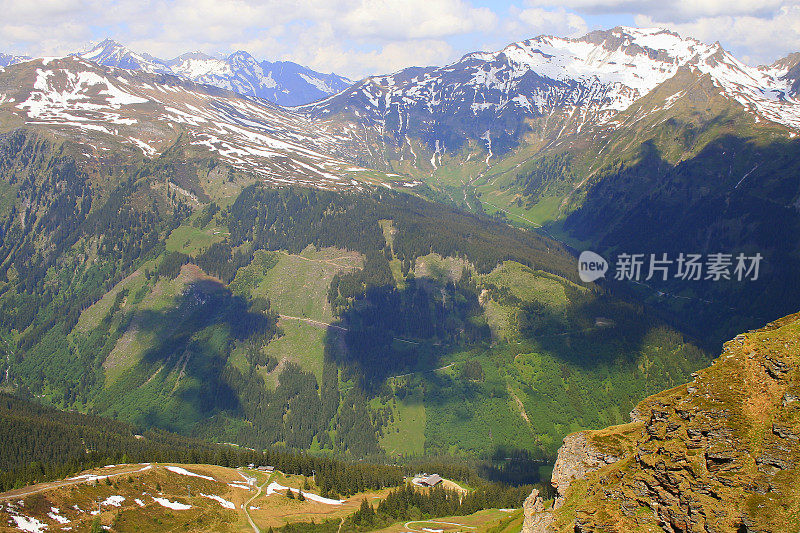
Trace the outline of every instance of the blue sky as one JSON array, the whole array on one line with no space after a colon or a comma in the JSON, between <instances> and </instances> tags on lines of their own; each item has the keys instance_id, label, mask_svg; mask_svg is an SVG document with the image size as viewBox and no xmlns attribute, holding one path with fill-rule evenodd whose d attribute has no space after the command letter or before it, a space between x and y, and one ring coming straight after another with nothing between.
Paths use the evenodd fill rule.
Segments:
<instances>
[{"instance_id":1,"label":"blue sky","mask_svg":"<svg viewBox=\"0 0 800 533\"><path fill-rule=\"evenodd\" d=\"M719 41L745 63L756 64L768 63L800 48L800 0L562 0L558 3L546 0L337 0L108 0L0 0L4 20L0 21L0 52L38 56L63 54L82 49L109 36L136 50L167 59L195 49L212 54L225 54L243 48L259 59L291 60L325 72L335 72L355 78L370 74L390 72L407 66L444 64L474 50L496 50L511 42L542 34L575 37L594 29L605 29L620 25L668 28L707 42Z\"/></svg>"}]
</instances>

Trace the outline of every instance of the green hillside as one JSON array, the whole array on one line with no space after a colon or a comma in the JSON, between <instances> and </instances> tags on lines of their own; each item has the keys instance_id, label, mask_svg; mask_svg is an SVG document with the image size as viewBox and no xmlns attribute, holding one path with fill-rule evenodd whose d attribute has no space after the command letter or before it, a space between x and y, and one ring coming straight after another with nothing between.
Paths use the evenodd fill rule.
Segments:
<instances>
[{"instance_id":1,"label":"green hillside","mask_svg":"<svg viewBox=\"0 0 800 533\"><path fill-rule=\"evenodd\" d=\"M72 165L68 145L22 135L6 141L21 143L17 157L6 156L8 186L17 187L19 200L5 213L2 248L3 388L39 397L46 404L114 417L134 424L259 448L275 445L350 456L460 455L489 458L498 449L527 449L542 461L552 457L563 435L576 429L622 422L638 398L680 382L707 361L704 354L643 308L577 282L573 255L549 238L391 190L350 193L250 186L224 208L208 201L197 206L159 188L158 168L169 168L169 153L145 172L125 167L101 180ZM21 165L23 155L40 161L37 167ZM20 201L36 205L20 214Z\"/></svg>"}]
</instances>

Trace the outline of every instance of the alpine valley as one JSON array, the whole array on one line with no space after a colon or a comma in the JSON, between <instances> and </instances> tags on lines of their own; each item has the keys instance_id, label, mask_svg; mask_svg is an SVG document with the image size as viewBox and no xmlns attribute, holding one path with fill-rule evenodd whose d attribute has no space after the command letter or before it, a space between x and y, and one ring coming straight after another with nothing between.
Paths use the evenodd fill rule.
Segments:
<instances>
[{"instance_id":1,"label":"alpine valley","mask_svg":"<svg viewBox=\"0 0 800 533\"><path fill-rule=\"evenodd\" d=\"M623 427L634 407L653 416L662 390L700 402L681 386L720 353L722 341L796 311L800 300L800 99L800 53L759 68L745 65L721 47L659 29L616 28L573 39L541 36L491 52L474 52L444 67L414 67L353 82L290 63L259 62L243 51L221 59L194 53L163 61L107 40L88 52L53 58L0 57L0 386L9 409L0 413L0 436L24 448L14 429L30 422L7 414L23 409L34 422L79 432L106 425L113 434L146 436L102 458L143 462L149 445L166 461L204 463L212 482L235 474L223 469L263 459L243 452L266 449L287 474L309 475L353 459L439 470L467 483L482 483L463 471L514 484L546 482L565 435L614 426L590 438L612 435L623 461L593 475L610 477L633 465L645 414ZM763 259L758 280L651 280L637 284L607 279L588 284L578 278L576 251L586 248L609 257L619 253L761 253ZM102 464L77 460L33 468L28 455L4 463L3 490ZM368 503L356 517L330 516L329 530L369 530L414 518L383 502L376 516ZM561 514L547 517L566 528L603 523L576 503L604 497L582 485L571 485ZM522 503L518 493L485 491L482 502L442 495L438 517ZM387 470L350 492L331 481L324 493L348 495L391 487L400 472ZM170 486L170 474L160 466L125 483ZM686 519L671 507L652 519L624 518L637 527ZM521 512L506 520L491 514L493 531L520 529ZM61 500L84 506L97 496L64 491ZM617 479L625 505L646 505ZM224 530L227 518L211 512L213 523L191 527ZM314 464L290 462L297 451ZM237 453L207 442L236 444Z\"/></svg>"}]
</instances>

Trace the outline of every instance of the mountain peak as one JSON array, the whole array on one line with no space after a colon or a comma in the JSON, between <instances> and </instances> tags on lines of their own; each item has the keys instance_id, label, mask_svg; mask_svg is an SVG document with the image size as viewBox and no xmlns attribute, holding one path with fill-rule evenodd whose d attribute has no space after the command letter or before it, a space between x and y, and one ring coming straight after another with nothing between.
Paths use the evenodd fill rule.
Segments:
<instances>
[{"instance_id":1,"label":"mountain peak","mask_svg":"<svg viewBox=\"0 0 800 533\"><path fill-rule=\"evenodd\" d=\"M114 45L122 47L122 44L110 37L106 37L105 39L96 45L96 47L103 47L111 45Z\"/></svg>"},{"instance_id":2,"label":"mountain peak","mask_svg":"<svg viewBox=\"0 0 800 533\"><path fill-rule=\"evenodd\" d=\"M214 57L201 51L191 51L193 52L188 52L180 55L176 57L173 61L180 60L214 60Z\"/></svg>"},{"instance_id":3,"label":"mountain peak","mask_svg":"<svg viewBox=\"0 0 800 533\"><path fill-rule=\"evenodd\" d=\"M107 36L104 40L89 48L84 52L76 55L78 55L85 59L91 60L92 58L100 56L102 54L106 54L113 50L123 49L128 50L122 44Z\"/></svg>"},{"instance_id":4,"label":"mountain peak","mask_svg":"<svg viewBox=\"0 0 800 533\"><path fill-rule=\"evenodd\" d=\"M249 52L242 50L237 50L228 56L228 60L254 60L253 56Z\"/></svg>"},{"instance_id":5,"label":"mountain peak","mask_svg":"<svg viewBox=\"0 0 800 533\"><path fill-rule=\"evenodd\" d=\"M88 61L107 66L132 70L140 70L148 72L154 72L165 73L169 70L163 62L152 57L146 54L140 54L133 51L122 44L110 38L106 38L88 51L74 55Z\"/></svg>"}]
</instances>

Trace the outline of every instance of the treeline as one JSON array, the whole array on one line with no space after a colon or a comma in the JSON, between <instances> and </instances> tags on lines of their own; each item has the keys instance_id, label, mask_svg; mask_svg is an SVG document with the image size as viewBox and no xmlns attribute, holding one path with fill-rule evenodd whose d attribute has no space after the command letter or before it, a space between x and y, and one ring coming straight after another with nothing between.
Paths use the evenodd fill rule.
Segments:
<instances>
[{"instance_id":1,"label":"treeline","mask_svg":"<svg viewBox=\"0 0 800 533\"><path fill-rule=\"evenodd\" d=\"M575 178L572 168L572 157L567 154L558 154L551 156L546 156L531 161L523 165L516 173L514 180L514 186L519 187L526 201L526 206L531 207L545 196L560 196L572 188ZM517 201L518 206L523 205L521 196Z\"/></svg>"},{"instance_id":2,"label":"treeline","mask_svg":"<svg viewBox=\"0 0 800 533\"><path fill-rule=\"evenodd\" d=\"M383 190L370 193L344 193L296 188L271 188L256 184L244 189L237 199L222 215L231 234L230 241L233 247L252 241L254 249L285 250L297 253L311 243L319 247L335 246L365 253L385 250L386 244L380 224L380 220L391 220L398 230L391 249L407 271L417 258L434 252L443 256L466 257L481 272L489 272L503 260L515 260L532 268L544 270L578 282L573 257L558 243L534 233L513 228L484 216L468 214L406 194Z\"/></svg>"},{"instance_id":3,"label":"treeline","mask_svg":"<svg viewBox=\"0 0 800 533\"><path fill-rule=\"evenodd\" d=\"M499 484L488 484L465 494L439 486L429 489L420 489L408 483L401 487L392 491L376 506L372 506L365 498L358 510L346 518L339 527L339 520L331 520L317 524L313 522L303 522L288 524L278 530L284 533L327 533L335 531L372 531L384 528L394 523L409 520L420 521L447 516L465 516L484 509L501 508L520 508L534 486L529 485L516 487Z\"/></svg>"},{"instance_id":4,"label":"treeline","mask_svg":"<svg viewBox=\"0 0 800 533\"><path fill-rule=\"evenodd\" d=\"M233 280L239 268L246 266L253 260L253 254L239 250L233 250L228 242L214 243L214 244L194 258L181 252L173 252L167 253L156 270L156 275L172 279L177 276L182 266L190 262L196 264L206 272L217 277L228 285Z\"/></svg>"},{"instance_id":5,"label":"treeline","mask_svg":"<svg viewBox=\"0 0 800 533\"><path fill-rule=\"evenodd\" d=\"M336 460L272 449L263 452L223 445L217 445L159 430L149 430L139 434L136 428L128 424L101 417L60 411L4 394L0 394L0 471L0 491L67 476L84 469L110 464L129 462L161 462L215 464L232 468L249 464L269 464L286 473L316 476L316 484L329 495L348 495L361 491L401 485L403 477L400 468L385 465L351 464Z\"/></svg>"}]
</instances>

